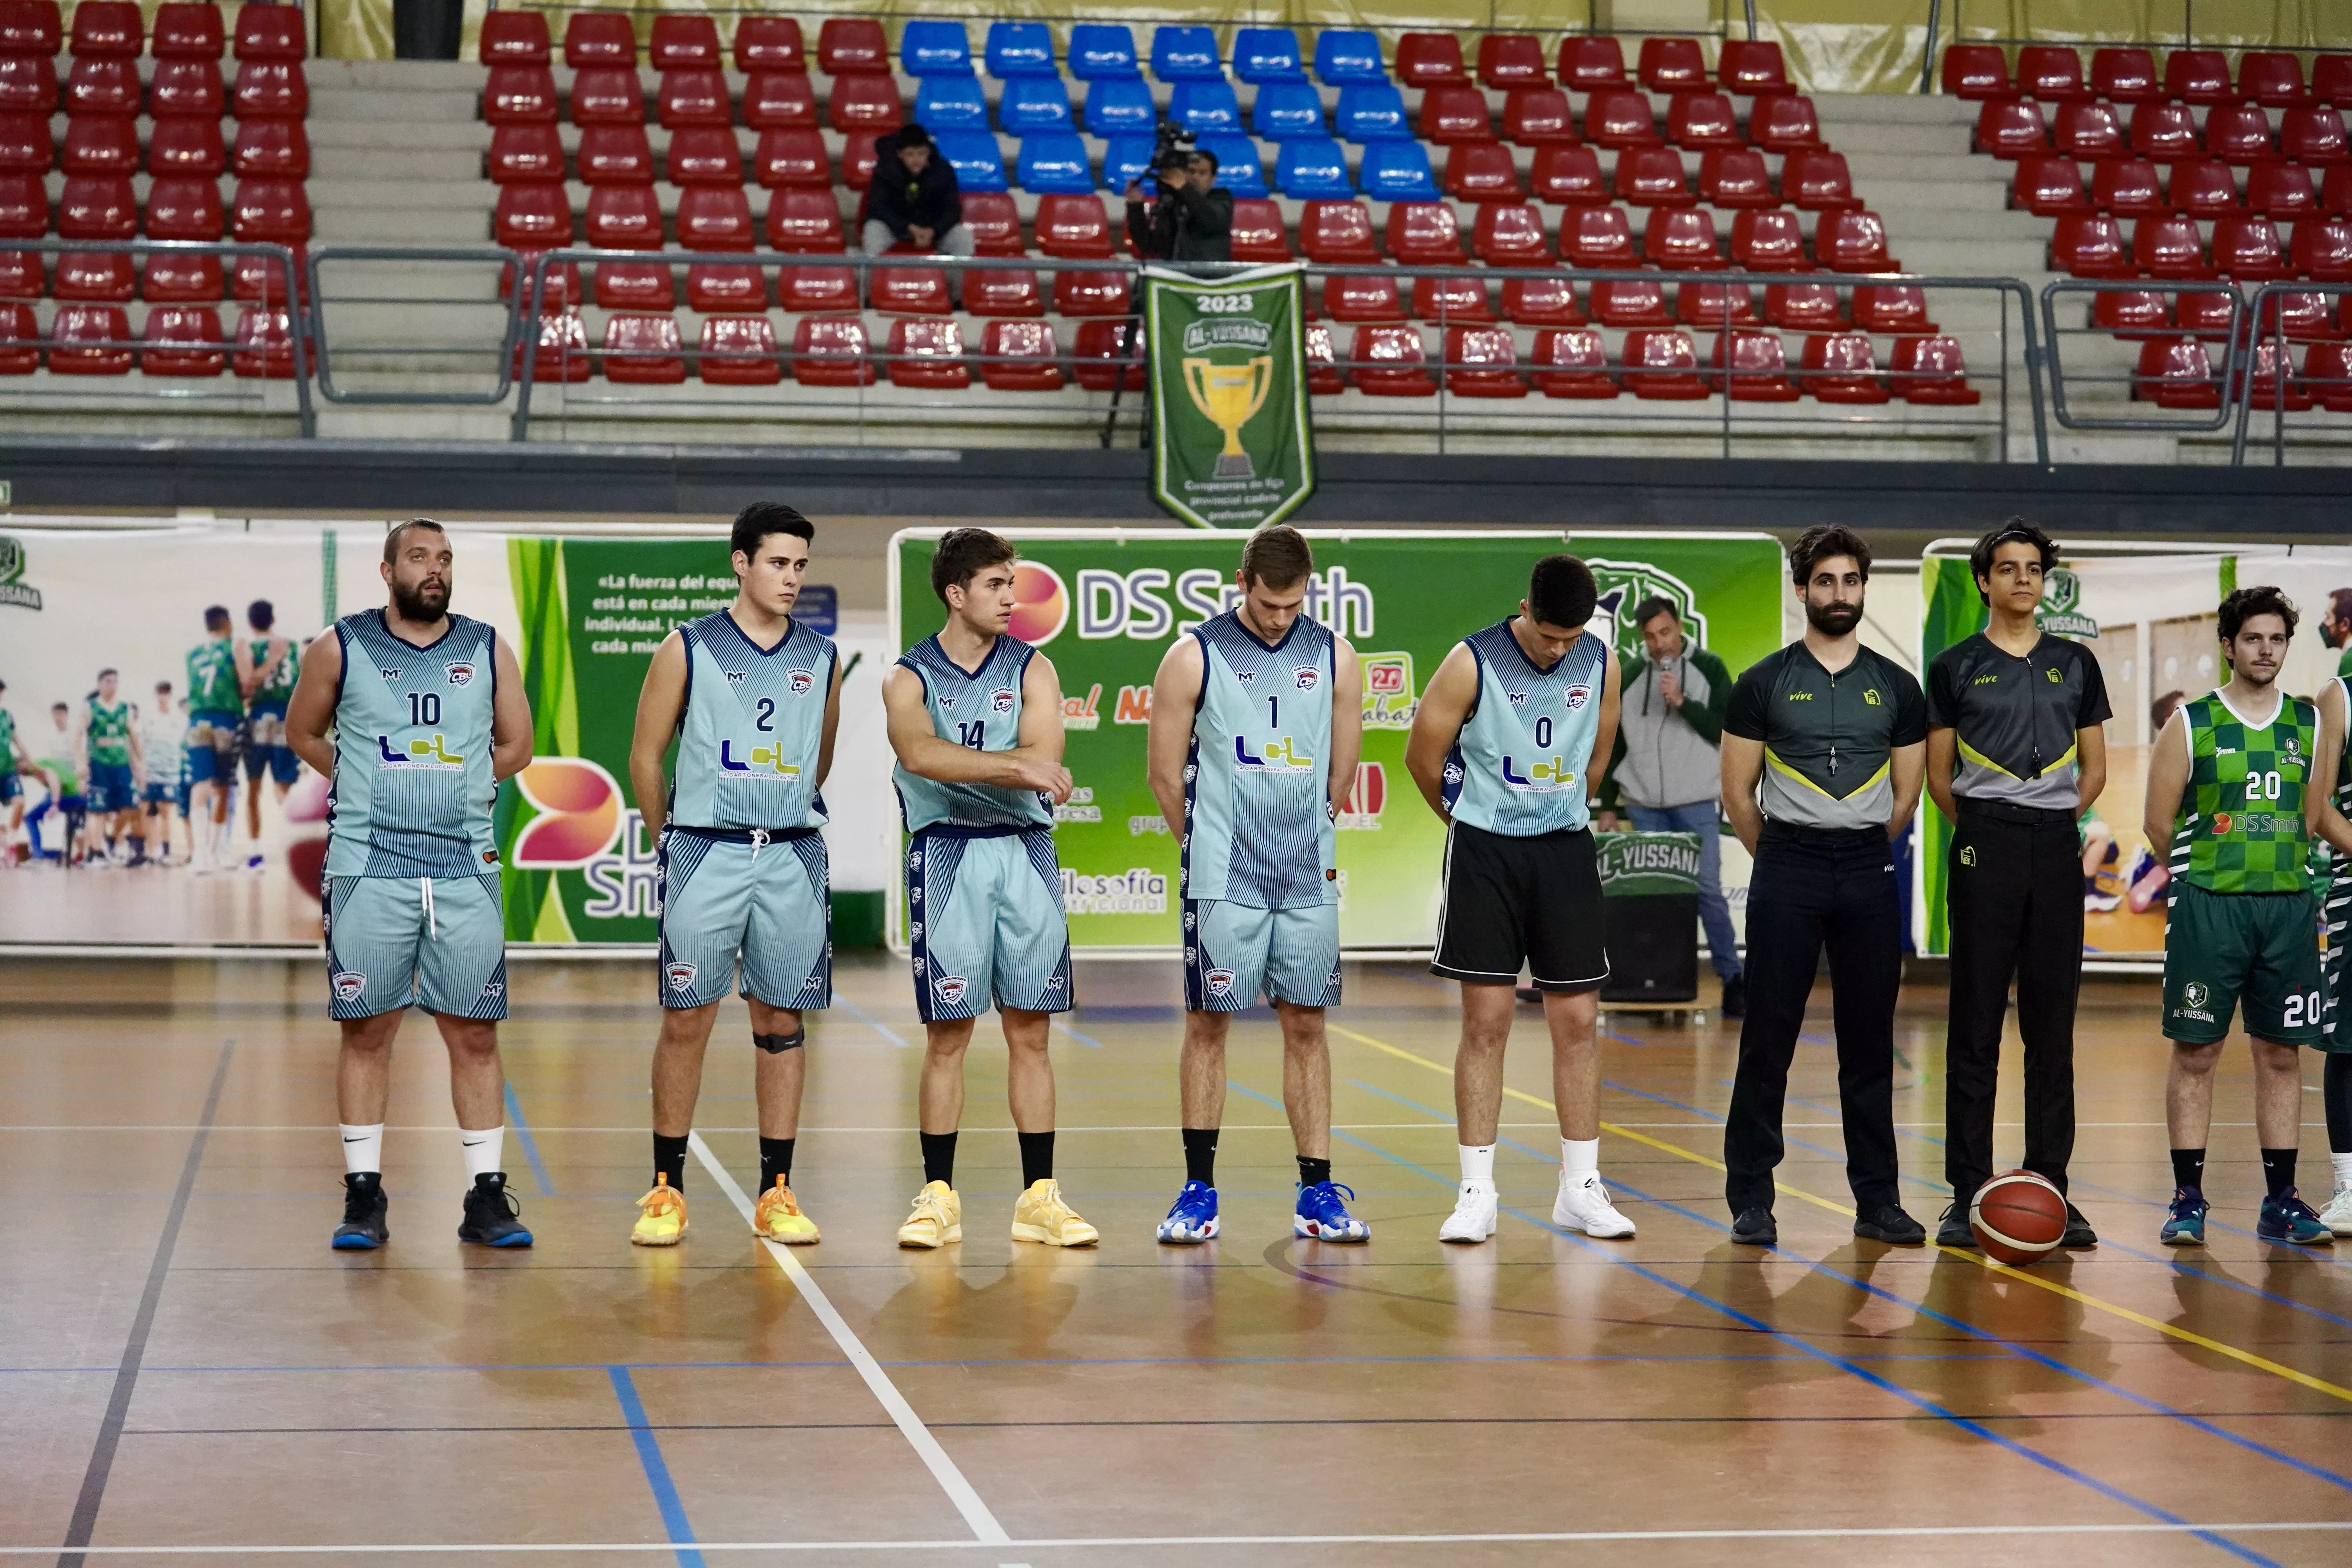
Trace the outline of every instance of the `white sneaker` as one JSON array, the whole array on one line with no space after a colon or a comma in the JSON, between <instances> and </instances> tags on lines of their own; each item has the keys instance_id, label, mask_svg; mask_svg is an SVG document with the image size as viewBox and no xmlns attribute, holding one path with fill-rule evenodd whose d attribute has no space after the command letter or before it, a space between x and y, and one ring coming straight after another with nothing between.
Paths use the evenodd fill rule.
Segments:
<instances>
[{"instance_id":1,"label":"white sneaker","mask_svg":"<svg viewBox=\"0 0 2352 1568\"><path fill-rule=\"evenodd\" d=\"M1564 1168L1552 1215L1553 1224L1600 1239L1629 1238L1635 1235L1635 1226L1612 1205L1604 1184L1597 1174L1587 1175L1572 1186Z\"/></svg>"},{"instance_id":2,"label":"white sneaker","mask_svg":"<svg viewBox=\"0 0 2352 1568\"><path fill-rule=\"evenodd\" d=\"M1456 1205L1440 1228L1439 1240L1475 1243L1490 1238L1497 1228L1498 1203L1495 1189L1487 1183L1465 1180L1460 1184Z\"/></svg>"},{"instance_id":3,"label":"white sneaker","mask_svg":"<svg viewBox=\"0 0 2352 1568\"><path fill-rule=\"evenodd\" d=\"M2321 1222L2337 1237L2352 1237L2352 1184L2336 1187L2331 1200L2320 1215Z\"/></svg>"}]
</instances>

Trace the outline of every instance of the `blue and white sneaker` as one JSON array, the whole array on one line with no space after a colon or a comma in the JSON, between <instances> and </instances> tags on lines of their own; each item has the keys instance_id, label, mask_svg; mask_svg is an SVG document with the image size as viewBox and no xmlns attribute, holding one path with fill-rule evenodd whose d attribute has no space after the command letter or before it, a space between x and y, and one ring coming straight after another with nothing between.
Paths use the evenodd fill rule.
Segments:
<instances>
[{"instance_id":1,"label":"blue and white sneaker","mask_svg":"<svg viewBox=\"0 0 2352 1568\"><path fill-rule=\"evenodd\" d=\"M1198 1181L1186 1181L1168 1214L1157 1227L1157 1239L1162 1244L1186 1246L1202 1244L1216 1237L1220 1229L1217 1192L1213 1187Z\"/></svg>"},{"instance_id":2,"label":"blue and white sneaker","mask_svg":"<svg viewBox=\"0 0 2352 1568\"><path fill-rule=\"evenodd\" d=\"M1294 1223L1295 1236L1346 1243L1358 1243L1369 1240L1369 1226L1350 1215L1340 1200L1340 1193L1352 1199L1356 1194L1347 1186L1327 1180L1309 1186L1300 1186Z\"/></svg>"},{"instance_id":3,"label":"blue and white sneaker","mask_svg":"<svg viewBox=\"0 0 2352 1568\"><path fill-rule=\"evenodd\" d=\"M2305 1246L2333 1245L2334 1235L2317 1214L2292 1189L2281 1198L2264 1200L2261 1209L2256 1230L2259 1240Z\"/></svg>"},{"instance_id":4,"label":"blue and white sneaker","mask_svg":"<svg viewBox=\"0 0 2352 1568\"><path fill-rule=\"evenodd\" d=\"M2169 1246L2201 1246L2205 1244L2204 1226L2210 1206L2200 1190L2185 1188L2177 1190L2168 1216L2159 1232L2160 1243Z\"/></svg>"}]
</instances>

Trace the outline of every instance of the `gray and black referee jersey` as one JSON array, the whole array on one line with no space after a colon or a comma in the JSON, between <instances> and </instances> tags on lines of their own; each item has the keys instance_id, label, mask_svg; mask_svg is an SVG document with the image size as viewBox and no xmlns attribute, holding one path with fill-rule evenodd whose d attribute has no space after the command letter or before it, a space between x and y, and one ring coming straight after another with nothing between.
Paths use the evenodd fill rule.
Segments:
<instances>
[{"instance_id":1,"label":"gray and black referee jersey","mask_svg":"<svg viewBox=\"0 0 2352 1568\"><path fill-rule=\"evenodd\" d=\"M2007 652L1980 632L1945 650L1930 666L1927 686L1929 725L1954 731L1956 757L1951 785L1958 815L1947 863L1947 903L1950 933L1947 1172L1959 1212L1991 1174L1994 1096L2008 991L2014 976L2024 1049L2025 1166L2063 1190L2074 1130L2073 1038L2084 929L2081 854L2078 733L2111 716L2100 665L2083 645L2045 634L2024 657Z\"/></svg>"}]
</instances>

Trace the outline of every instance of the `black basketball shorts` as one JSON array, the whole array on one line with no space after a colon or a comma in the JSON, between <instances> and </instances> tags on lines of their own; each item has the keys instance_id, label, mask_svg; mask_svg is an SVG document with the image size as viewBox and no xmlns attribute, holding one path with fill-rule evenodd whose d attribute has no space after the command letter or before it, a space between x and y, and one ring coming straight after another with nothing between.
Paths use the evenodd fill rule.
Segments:
<instances>
[{"instance_id":1,"label":"black basketball shorts","mask_svg":"<svg viewBox=\"0 0 2352 1568\"><path fill-rule=\"evenodd\" d=\"M1596 989L1610 974L1601 926L1601 896L1592 835L1589 829L1561 830L1529 837L1506 837L1457 822L1449 828L1437 945L1431 969L1436 974L1473 984L1515 984L1524 963L1538 990L1572 993Z\"/></svg>"}]
</instances>

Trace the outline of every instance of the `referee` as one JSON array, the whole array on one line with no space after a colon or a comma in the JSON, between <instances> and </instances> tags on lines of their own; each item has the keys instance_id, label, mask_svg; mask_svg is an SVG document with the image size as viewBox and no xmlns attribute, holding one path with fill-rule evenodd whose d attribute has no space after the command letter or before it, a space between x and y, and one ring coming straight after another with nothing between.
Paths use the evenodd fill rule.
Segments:
<instances>
[{"instance_id":1,"label":"referee","mask_svg":"<svg viewBox=\"0 0 2352 1568\"><path fill-rule=\"evenodd\" d=\"M1927 720L1921 687L1907 670L1858 640L1871 555L1865 542L1841 525L1810 529L1790 550L1791 577L1808 623L1803 637L1748 668L1733 689L1721 750L1724 807L1736 833L1754 858L1747 912L1748 1006L1724 1143L1733 1242L1768 1247L1779 1239L1772 1212L1787 1078L1818 966L1826 949L1834 990L1833 1016L1848 1178L1856 1203L1855 1237L1911 1247L1925 1243L1926 1230L1900 1206L1892 1112L1893 1017L1901 977L1902 899L1890 845L1912 816L1920 792Z\"/></svg>"},{"instance_id":2,"label":"referee","mask_svg":"<svg viewBox=\"0 0 2352 1568\"><path fill-rule=\"evenodd\" d=\"M2041 529L2014 518L1979 538L1969 555L1970 571L1990 615L1987 628L1940 653L1927 671L1927 791L1953 827L1947 890L1950 941L1946 1175L1954 1194L1936 1237L1939 1246L1976 1247L1968 1215L1975 1190L1991 1177L1994 1102L2008 994L2013 976L2024 1047L2025 1166L2063 1191L2074 1132L2073 1032L2081 973L2084 911L2078 817L2097 800L2106 777L2103 723L2111 714L2099 662L2081 644L2042 633L2036 620L2047 573L2058 564L2058 547ZM2070 1203L2062 1247L2092 1247L2097 1237Z\"/></svg>"}]
</instances>

